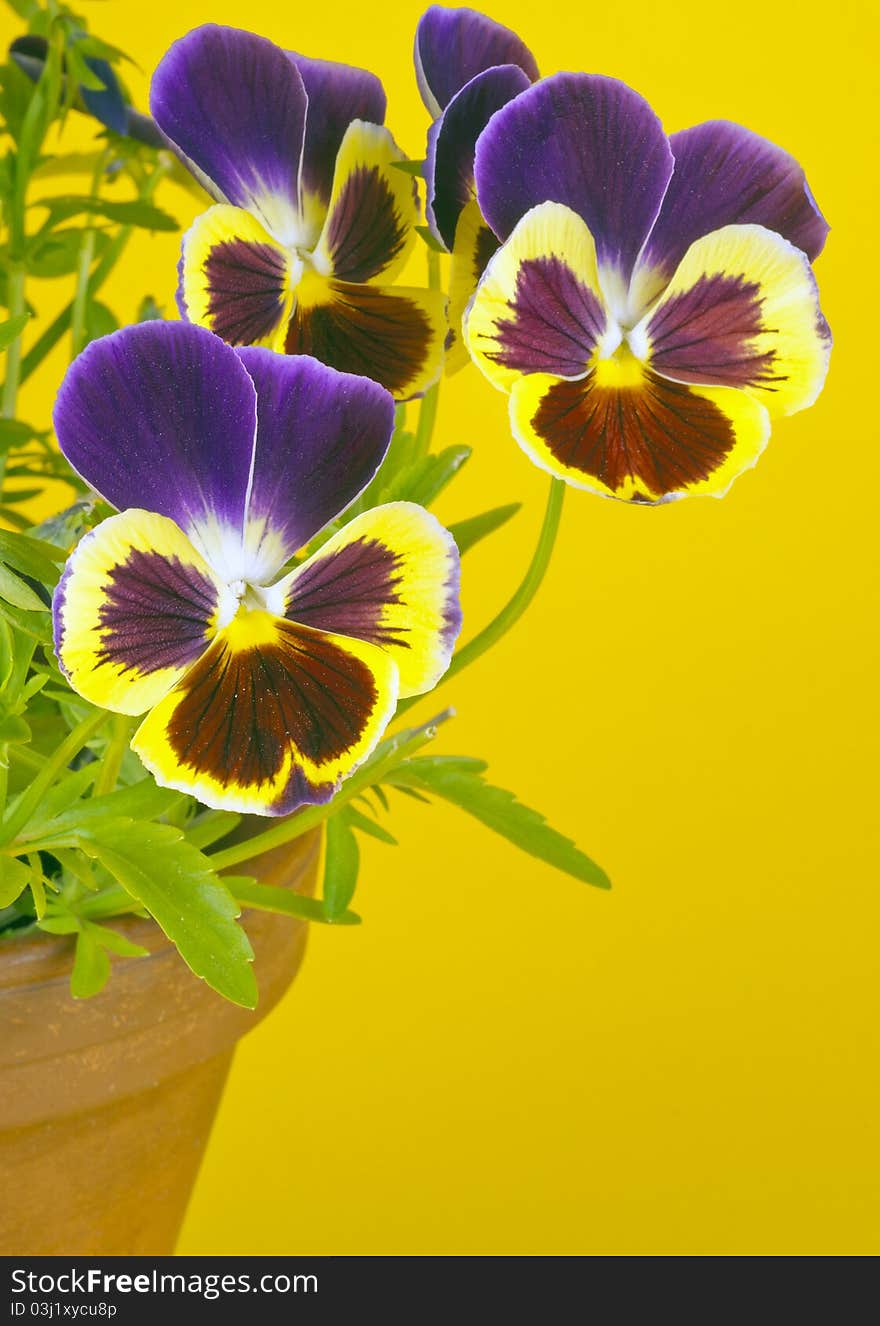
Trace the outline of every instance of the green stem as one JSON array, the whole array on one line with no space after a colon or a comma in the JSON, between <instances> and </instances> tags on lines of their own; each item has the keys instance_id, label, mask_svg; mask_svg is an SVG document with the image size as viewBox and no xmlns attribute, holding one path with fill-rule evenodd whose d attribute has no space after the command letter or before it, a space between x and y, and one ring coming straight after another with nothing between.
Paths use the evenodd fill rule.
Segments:
<instances>
[{"instance_id":1,"label":"green stem","mask_svg":"<svg viewBox=\"0 0 880 1326\"><path fill-rule=\"evenodd\" d=\"M429 450L438 410L440 387L440 377L437 381L426 390L420 405L416 431L416 438L420 452ZM428 277L428 285L431 290L439 290L441 285L440 256L434 251L428 248L427 253Z\"/></svg>"},{"instance_id":2,"label":"green stem","mask_svg":"<svg viewBox=\"0 0 880 1326\"><path fill-rule=\"evenodd\" d=\"M395 742L385 759L380 759L378 763L369 762L351 776L328 804L313 806L279 822L270 829L211 855L209 859L213 868L220 871L249 860L277 847L285 845L319 825L338 812L341 807L359 795L368 787L380 781L388 770L433 739L436 726L450 716L451 711L445 711L430 722L421 726L403 743Z\"/></svg>"},{"instance_id":3,"label":"green stem","mask_svg":"<svg viewBox=\"0 0 880 1326\"><path fill-rule=\"evenodd\" d=\"M15 417L18 391L20 381L22 352L22 337L21 332L6 350L6 375L3 388L2 405L2 417L10 419ZM25 262L12 262L9 267L7 282L8 315L11 319L24 313L26 308L25 293Z\"/></svg>"},{"instance_id":4,"label":"green stem","mask_svg":"<svg viewBox=\"0 0 880 1326\"><path fill-rule=\"evenodd\" d=\"M84 232L80 245L77 268L77 275L75 292L71 307L71 360L77 356L85 343L86 333L86 319L89 300L90 273L95 254L96 232L94 225L90 224ZM101 181L106 164L106 153L101 153L93 173L89 197L96 199L99 193Z\"/></svg>"},{"instance_id":5,"label":"green stem","mask_svg":"<svg viewBox=\"0 0 880 1326\"><path fill-rule=\"evenodd\" d=\"M455 654L447 671L441 679L438 686L451 679L492 647L522 617L534 598L545 576L553 551L559 527L565 489L564 481L552 478L545 513L537 545L526 574L515 593L497 616ZM396 714L401 715L422 697L417 696L401 701Z\"/></svg>"},{"instance_id":6,"label":"green stem","mask_svg":"<svg viewBox=\"0 0 880 1326\"><path fill-rule=\"evenodd\" d=\"M116 714L113 717L112 731L93 790L93 796L97 797L111 792L115 789L122 762L128 749L133 725L133 721L128 715Z\"/></svg>"},{"instance_id":7,"label":"green stem","mask_svg":"<svg viewBox=\"0 0 880 1326\"><path fill-rule=\"evenodd\" d=\"M98 711L86 718L72 730L22 794L14 809L0 826L0 846L12 841L39 807L41 800L57 778L69 765L73 759L110 717L108 711Z\"/></svg>"}]
</instances>

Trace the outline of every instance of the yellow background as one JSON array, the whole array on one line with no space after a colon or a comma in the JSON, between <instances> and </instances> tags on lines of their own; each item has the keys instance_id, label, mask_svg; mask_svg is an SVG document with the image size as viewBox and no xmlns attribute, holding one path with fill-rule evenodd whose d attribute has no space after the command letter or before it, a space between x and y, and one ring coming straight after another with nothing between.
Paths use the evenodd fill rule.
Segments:
<instances>
[{"instance_id":1,"label":"yellow background","mask_svg":"<svg viewBox=\"0 0 880 1326\"><path fill-rule=\"evenodd\" d=\"M442 694L459 712L442 748L489 758L493 778L548 814L611 872L615 891L605 896L531 861L452 809L400 805L394 819L401 848L366 847L358 930L314 932L305 968L284 1003L241 1047L182 1238L182 1253L868 1254L877 1252L877 647L877 213L873 3L793 3L630 0L626 6L516 0L490 7L532 45L544 73L571 67L616 74L648 96L670 131L712 116L742 121L797 154L834 229L817 272L836 343L828 386L814 410L777 425L768 453L723 502L694 500L653 511L569 492L558 553L538 604L506 643ZM132 52L148 72L174 37L206 19L247 25L289 47L374 68L389 91L389 123L411 156L421 155L426 124L409 58L419 3L298 5L224 0L119 2L86 7L98 32ZM501 603L530 554L546 484L508 437L504 401L471 369L443 388L437 443L470 442L475 457L439 513L454 520L498 502L525 500L514 525L466 558L466 632L473 632ZM125 318L145 290L171 303L177 240L142 237L109 295ZM45 414L64 362L59 355L30 390L30 411ZM164 196L183 221L196 207L184 194ZM146 74L129 78L144 105Z\"/></svg>"}]
</instances>

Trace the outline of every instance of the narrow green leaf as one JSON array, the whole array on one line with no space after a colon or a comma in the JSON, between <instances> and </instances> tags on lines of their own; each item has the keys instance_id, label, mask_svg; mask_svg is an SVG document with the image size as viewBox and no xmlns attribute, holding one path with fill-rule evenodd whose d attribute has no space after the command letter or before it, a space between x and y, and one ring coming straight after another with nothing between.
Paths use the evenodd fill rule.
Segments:
<instances>
[{"instance_id":1,"label":"narrow green leaf","mask_svg":"<svg viewBox=\"0 0 880 1326\"><path fill-rule=\"evenodd\" d=\"M0 323L0 352L6 350L24 329L30 318L30 314L26 312Z\"/></svg>"},{"instance_id":2,"label":"narrow green leaf","mask_svg":"<svg viewBox=\"0 0 880 1326\"><path fill-rule=\"evenodd\" d=\"M22 573L53 587L57 581L59 573L57 564L65 560L65 555L62 550L50 543L40 539L10 531L0 530L0 560Z\"/></svg>"},{"instance_id":3,"label":"narrow green leaf","mask_svg":"<svg viewBox=\"0 0 880 1326\"><path fill-rule=\"evenodd\" d=\"M421 160L403 160L390 163L394 168L406 174L421 178L424 170L425 162Z\"/></svg>"},{"instance_id":4,"label":"narrow green leaf","mask_svg":"<svg viewBox=\"0 0 880 1326\"><path fill-rule=\"evenodd\" d=\"M400 765L384 780L392 785L404 785L428 790L464 810L532 856L536 857L586 883L602 888L610 888L610 882L604 871L575 846L574 842L550 827L542 815L519 802L514 794L486 783L478 769L468 766L470 762L458 757L415 757Z\"/></svg>"},{"instance_id":5,"label":"narrow green leaf","mask_svg":"<svg viewBox=\"0 0 880 1326\"><path fill-rule=\"evenodd\" d=\"M49 214L45 226L52 228L62 221L84 214L101 217L126 225L157 231L174 231L179 229L177 221L165 211L151 204L136 200L128 201L116 201L83 195L54 197L35 200L32 206L46 209Z\"/></svg>"},{"instance_id":6,"label":"narrow green leaf","mask_svg":"<svg viewBox=\"0 0 880 1326\"><path fill-rule=\"evenodd\" d=\"M398 842L384 827L360 811L354 805L348 804L340 813L353 829L356 829L388 845L397 846Z\"/></svg>"},{"instance_id":7,"label":"narrow green leaf","mask_svg":"<svg viewBox=\"0 0 880 1326\"><path fill-rule=\"evenodd\" d=\"M361 923L361 917L349 910L331 918L326 915L322 902L289 891L275 886L261 885L247 877L223 876L224 880L239 903L244 907L293 917L314 922L338 925L356 925Z\"/></svg>"},{"instance_id":8,"label":"narrow green leaf","mask_svg":"<svg viewBox=\"0 0 880 1326\"><path fill-rule=\"evenodd\" d=\"M60 812L50 820L40 817L41 822L35 832L30 821L22 837L43 839L52 836L68 836L103 819L135 818L141 820L154 820L170 811L181 802L184 794L173 789L160 788L150 776L132 785L119 788L105 795L77 801L70 808Z\"/></svg>"},{"instance_id":9,"label":"narrow green leaf","mask_svg":"<svg viewBox=\"0 0 880 1326\"><path fill-rule=\"evenodd\" d=\"M333 921L346 911L356 889L359 866L359 848L353 831L344 816L338 814L327 821L325 863L322 895L323 907L326 919Z\"/></svg>"},{"instance_id":10,"label":"narrow green leaf","mask_svg":"<svg viewBox=\"0 0 880 1326\"><path fill-rule=\"evenodd\" d=\"M522 503L512 503L494 508L478 515L452 524L448 527L461 554L465 553L476 544L502 527L521 509Z\"/></svg>"},{"instance_id":11,"label":"narrow green leaf","mask_svg":"<svg viewBox=\"0 0 880 1326\"><path fill-rule=\"evenodd\" d=\"M83 237L86 232L80 228L70 228L60 231L41 233L29 246L26 256L27 269L30 274L39 279L55 279L74 273L79 262ZM95 257L99 256L107 246L107 235L96 232L94 238Z\"/></svg>"},{"instance_id":12,"label":"narrow green leaf","mask_svg":"<svg viewBox=\"0 0 880 1326\"><path fill-rule=\"evenodd\" d=\"M471 447L459 445L446 448L436 455L429 455L422 463L418 473L410 477L406 492L402 495L405 499L429 507L472 455Z\"/></svg>"},{"instance_id":13,"label":"narrow green leaf","mask_svg":"<svg viewBox=\"0 0 880 1326\"><path fill-rule=\"evenodd\" d=\"M84 921L84 927L88 929L99 944L109 952L121 957L140 957L149 956L149 948L136 944L117 931L105 925L100 925L90 921Z\"/></svg>"},{"instance_id":14,"label":"narrow green leaf","mask_svg":"<svg viewBox=\"0 0 880 1326\"><path fill-rule=\"evenodd\" d=\"M21 894L30 882L31 871L28 865L14 858L6 856L0 856L0 908L10 906Z\"/></svg>"},{"instance_id":15,"label":"narrow green leaf","mask_svg":"<svg viewBox=\"0 0 880 1326\"><path fill-rule=\"evenodd\" d=\"M212 870L208 859L185 839L181 831L171 826L124 819L100 819L78 829L77 839L83 851L101 863L130 895L146 908L195 974L203 978L215 991L246 1008L256 1007L257 987L251 964L254 955L245 931L235 922L239 910L225 882Z\"/></svg>"},{"instance_id":16,"label":"narrow green leaf","mask_svg":"<svg viewBox=\"0 0 880 1326\"><path fill-rule=\"evenodd\" d=\"M90 927L84 926L77 934L74 962L70 983L70 992L73 997L79 999L90 997L100 992L105 986L110 974L110 961L107 952L97 941Z\"/></svg>"},{"instance_id":17,"label":"narrow green leaf","mask_svg":"<svg viewBox=\"0 0 880 1326\"><path fill-rule=\"evenodd\" d=\"M2 562L0 562L0 595L5 601L26 612L47 611L47 606L40 597Z\"/></svg>"}]
</instances>

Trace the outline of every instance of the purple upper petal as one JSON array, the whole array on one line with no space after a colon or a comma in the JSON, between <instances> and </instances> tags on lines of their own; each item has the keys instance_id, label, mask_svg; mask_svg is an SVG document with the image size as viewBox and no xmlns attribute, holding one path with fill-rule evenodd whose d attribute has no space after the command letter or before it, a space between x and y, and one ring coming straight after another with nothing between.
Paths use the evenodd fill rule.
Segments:
<instances>
[{"instance_id":1,"label":"purple upper petal","mask_svg":"<svg viewBox=\"0 0 880 1326\"><path fill-rule=\"evenodd\" d=\"M336 157L346 130L351 122L357 119L376 124L383 124L386 107L386 96L380 80L370 72L343 64L308 58L289 51L288 57L300 73L308 98L308 107L302 169L303 187L316 195L325 203L329 200Z\"/></svg>"},{"instance_id":2,"label":"purple upper petal","mask_svg":"<svg viewBox=\"0 0 880 1326\"><path fill-rule=\"evenodd\" d=\"M117 509L142 508L172 518L211 557L221 535L240 540L252 463L257 413L255 387L234 351L213 334L195 325L170 322L151 322L129 326L91 343L69 368L54 403L54 423L61 450L77 472Z\"/></svg>"},{"instance_id":3,"label":"purple upper petal","mask_svg":"<svg viewBox=\"0 0 880 1326\"><path fill-rule=\"evenodd\" d=\"M439 119L434 122L429 132L425 173L427 184L427 217L432 230L450 251L453 247L456 225L461 211L472 195L474 186L474 154L476 142L492 115L530 85L530 79L518 65L501 65L489 69L475 77L453 97Z\"/></svg>"},{"instance_id":4,"label":"purple upper petal","mask_svg":"<svg viewBox=\"0 0 880 1326\"><path fill-rule=\"evenodd\" d=\"M299 71L282 50L264 38L245 31L211 24L197 28L173 44L156 69L151 84L151 108L157 123L216 197L256 213L279 238L285 239L295 232L298 215L298 180L306 119L307 97Z\"/></svg>"},{"instance_id":5,"label":"purple upper petal","mask_svg":"<svg viewBox=\"0 0 880 1326\"><path fill-rule=\"evenodd\" d=\"M673 167L673 157L661 125L645 99L618 80L601 76L562 73L543 80L497 111L477 142L475 164L477 195L484 218L503 241L530 208L547 200L562 203L583 216L595 239L600 266L616 269L625 282L659 210Z\"/></svg>"},{"instance_id":6,"label":"purple upper petal","mask_svg":"<svg viewBox=\"0 0 880 1326\"><path fill-rule=\"evenodd\" d=\"M736 124L722 120L703 123L671 136L670 142L675 160L674 172L656 222L645 247L642 263L669 278L693 240L729 224L755 223L776 231L815 260L822 248L829 228L813 199L800 166L789 154L760 136Z\"/></svg>"},{"instance_id":7,"label":"purple upper petal","mask_svg":"<svg viewBox=\"0 0 880 1326\"><path fill-rule=\"evenodd\" d=\"M394 427L394 404L389 393L370 379L334 370L308 356L288 356L252 346L236 352L256 387L258 420L256 452L246 538L265 579L271 577L290 556L351 503L372 478L387 450Z\"/></svg>"},{"instance_id":8,"label":"purple upper petal","mask_svg":"<svg viewBox=\"0 0 880 1326\"><path fill-rule=\"evenodd\" d=\"M532 54L518 36L507 28L470 8L450 8L432 5L419 20L416 33L414 55L417 79L421 96L432 118L436 118L458 92L478 74L496 65L517 64L532 82L539 77L538 67Z\"/></svg>"}]
</instances>

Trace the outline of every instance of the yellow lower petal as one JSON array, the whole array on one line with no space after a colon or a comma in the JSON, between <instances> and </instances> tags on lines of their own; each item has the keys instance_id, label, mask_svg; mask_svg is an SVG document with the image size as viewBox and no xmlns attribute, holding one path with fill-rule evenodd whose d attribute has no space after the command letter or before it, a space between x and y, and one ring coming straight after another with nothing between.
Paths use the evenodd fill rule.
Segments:
<instances>
[{"instance_id":1,"label":"yellow lower petal","mask_svg":"<svg viewBox=\"0 0 880 1326\"><path fill-rule=\"evenodd\" d=\"M653 504L692 495L723 496L738 475L755 464L769 437L769 416L761 404L745 393L728 388L691 387L666 380L631 359L616 372L598 365L583 379L574 381L538 374L519 379L510 396L511 427L516 440L537 465L575 487L620 500Z\"/></svg>"},{"instance_id":2,"label":"yellow lower petal","mask_svg":"<svg viewBox=\"0 0 880 1326\"><path fill-rule=\"evenodd\" d=\"M327 802L341 782L371 753L395 710L398 693L397 667L389 655L375 646L291 623L263 611L243 609L181 681L149 714L134 736L132 747L160 784L183 790L213 808L265 815L287 814L301 804Z\"/></svg>"}]
</instances>

